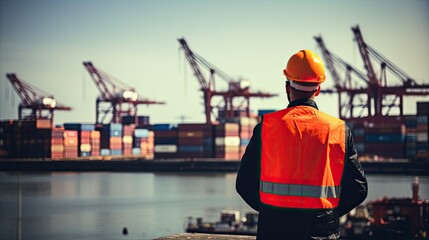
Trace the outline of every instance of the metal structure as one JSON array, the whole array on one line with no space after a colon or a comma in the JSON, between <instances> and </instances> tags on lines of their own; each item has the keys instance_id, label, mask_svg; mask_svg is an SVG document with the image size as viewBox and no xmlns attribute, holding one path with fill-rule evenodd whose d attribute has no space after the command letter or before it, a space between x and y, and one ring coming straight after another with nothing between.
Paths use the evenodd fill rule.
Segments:
<instances>
[{"instance_id":1,"label":"metal structure","mask_svg":"<svg viewBox=\"0 0 429 240\"><path fill-rule=\"evenodd\" d=\"M405 96L429 96L429 84L419 84L410 77L409 75L371 47L365 42L360 31L359 26L354 26L352 30L359 49L360 54L363 60L364 66L366 73L362 73L340 58L327 49L321 37L316 35L315 39L322 52L324 58L328 69L330 71L335 83L334 90L323 91L326 93L338 93L339 99L339 117L343 119L359 119L362 117L368 117L374 119L386 119L389 117L396 119L402 119L404 115L403 112L403 100ZM388 83L387 78L387 70L394 76L400 80L400 84L393 85ZM380 64L380 71L377 73L372 63L373 58ZM338 71L341 67L345 72L345 79L341 78ZM396 109L396 113L391 110ZM358 78L352 78L353 75ZM356 111L359 110L358 115Z\"/></svg>"},{"instance_id":2,"label":"metal structure","mask_svg":"<svg viewBox=\"0 0 429 240\"><path fill-rule=\"evenodd\" d=\"M337 93L339 105L338 106L339 118L344 119L348 119L361 116L366 105L369 104L367 97L367 86L369 82L366 75L332 52L328 50L321 36L320 35L314 37L318 45L322 52L326 67L330 72L334 81L334 89L322 89L320 93L329 93L327 94ZM339 74L344 72L344 76ZM356 110L360 111L357 114Z\"/></svg>"},{"instance_id":3,"label":"metal structure","mask_svg":"<svg viewBox=\"0 0 429 240\"><path fill-rule=\"evenodd\" d=\"M371 104L367 104L368 111L368 115L373 116L391 116L390 112L393 107L399 110L399 116L403 117L403 100L404 96L429 96L429 84L419 84L414 80L404 71L398 67L385 57L365 42L362 36L359 26L354 26L352 29L362 57L369 82L370 92L374 109L371 108ZM401 85L388 86L387 81L387 70L389 70L396 78L400 80ZM371 57L377 61L380 65L379 77L378 77L372 64Z\"/></svg>"},{"instance_id":4,"label":"metal structure","mask_svg":"<svg viewBox=\"0 0 429 240\"><path fill-rule=\"evenodd\" d=\"M21 102L18 107L18 116L19 120L28 120L49 119L53 124L54 111L59 110L66 111L70 111L72 108L61 104L57 102L53 95L46 92L18 78L15 73L7 73L6 76L20 98Z\"/></svg>"},{"instance_id":5,"label":"metal structure","mask_svg":"<svg viewBox=\"0 0 429 240\"><path fill-rule=\"evenodd\" d=\"M245 116L250 117L250 98L268 98L277 96L277 94L266 93L261 91L253 92L250 89L250 84L248 80L235 80L218 68L203 58L193 51L192 51L184 38L178 39L178 40L193 71L195 76L199 82L203 94L206 124L212 124L212 117L219 121L227 122L234 119L237 112L243 111L245 112ZM228 85L228 89L221 91L215 89L215 77L216 75L226 82ZM213 106L212 101L214 97L220 97L221 99L219 106ZM200 67L201 66L209 71L209 76L208 81L204 75ZM213 109L218 107L219 111L217 117ZM237 103L236 99L241 102Z\"/></svg>"},{"instance_id":6,"label":"metal structure","mask_svg":"<svg viewBox=\"0 0 429 240\"><path fill-rule=\"evenodd\" d=\"M96 124L109 123L121 123L123 116L134 116L134 122L137 123L138 113L137 114L138 106L139 105L165 104L165 102L154 101L145 98L141 98L134 88L131 87L96 67L90 62L83 62L84 66L90 75L100 93L96 100ZM106 118L110 115L110 120Z\"/></svg>"}]
</instances>

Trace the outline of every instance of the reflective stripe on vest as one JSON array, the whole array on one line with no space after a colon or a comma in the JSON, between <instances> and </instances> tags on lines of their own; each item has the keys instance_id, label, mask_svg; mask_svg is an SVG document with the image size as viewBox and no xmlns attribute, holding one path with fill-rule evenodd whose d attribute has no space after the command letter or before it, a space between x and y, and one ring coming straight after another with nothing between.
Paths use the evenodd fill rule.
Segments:
<instances>
[{"instance_id":1,"label":"reflective stripe on vest","mask_svg":"<svg viewBox=\"0 0 429 240\"><path fill-rule=\"evenodd\" d=\"M344 166L346 146L346 127L344 121L321 112L311 106L296 106L268 114L263 115L261 135L261 157L260 198L261 202L268 205L284 208L311 209L331 209L338 206L340 199L340 187Z\"/></svg>"},{"instance_id":2,"label":"reflective stripe on vest","mask_svg":"<svg viewBox=\"0 0 429 240\"><path fill-rule=\"evenodd\" d=\"M297 184L284 184L268 182L260 181L260 190L265 193L269 193L274 194L288 196L300 196L318 198L338 198L340 195L340 186L317 186Z\"/></svg>"}]
</instances>

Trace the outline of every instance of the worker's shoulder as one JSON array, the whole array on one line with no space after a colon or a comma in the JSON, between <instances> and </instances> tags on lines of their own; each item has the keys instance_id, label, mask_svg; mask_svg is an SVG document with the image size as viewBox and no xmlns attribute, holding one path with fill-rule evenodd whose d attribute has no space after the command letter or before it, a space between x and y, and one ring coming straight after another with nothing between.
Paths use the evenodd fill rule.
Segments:
<instances>
[{"instance_id":1,"label":"worker's shoulder","mask_svg":"<svg viewBox=\"0 0 429 240\"><path fill-rule=\"evenodd\" d=\"M283 109L282 109L268 113L262 115L262 118L268 117L279 116L283 116L285 113L286 112L292 109L288 108L285 108Z\"/></svg>"},{"instance_id":2,"label":"worker's shoulder","mask_svg":"<svg viewBox=\"0 0 429 240\"><path fill-rule=\"evenodd\" d=\"M344 125L346 124L345 121L336 117L321 111L318 111L318 113L319 117L332 124L344 124Z\"/></svg>"}]
</instances>

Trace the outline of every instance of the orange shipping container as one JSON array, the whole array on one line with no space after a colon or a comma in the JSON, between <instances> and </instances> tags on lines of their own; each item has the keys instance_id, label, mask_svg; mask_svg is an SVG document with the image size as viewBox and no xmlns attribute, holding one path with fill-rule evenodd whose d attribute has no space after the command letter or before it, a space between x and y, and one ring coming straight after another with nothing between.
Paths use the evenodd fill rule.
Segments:
<instances>
[{"instance_id":1,"label":"orange shipping container","mask_svg":"<svg viewBox=\"0 0 429 240\"><path fill-rule=\"evenodd\" d=\"M110 138L110 145L115 144L120 144L121 146L122 142L122 137L120 136L113 136L111 137Z\"/></svg>"},{"instance_id":2,"label":"orange shipping container","mask_svg":"<svg viewBox=\"0 0 429 240\"><path fill-rule=\"evenodd\" d=\"M77 131L71 130L65 130L64 133L64 137L76 137L77 139Z\"/></svg>"},{"instance_id":3,"label":"orange shipping container","mask_svg":"<svg viewBox=\"0 0 429 240\"><path fill-rule=\"evenodd\" d=\"M100 132L98 131L91 131L90 133L90 137L93 139L100 139Z\"/></svg>"},{"instance_id":4,"label":"orange shipping container","mask_svg":"<svg viewBox=\"0 0 429 240\"><path fill-rule=\"evenodd\" d=\"M65 138L64 141L64 145L67 146L76 146L78 145L78 141L77 138Z\"/></svg>"}]
</instances>

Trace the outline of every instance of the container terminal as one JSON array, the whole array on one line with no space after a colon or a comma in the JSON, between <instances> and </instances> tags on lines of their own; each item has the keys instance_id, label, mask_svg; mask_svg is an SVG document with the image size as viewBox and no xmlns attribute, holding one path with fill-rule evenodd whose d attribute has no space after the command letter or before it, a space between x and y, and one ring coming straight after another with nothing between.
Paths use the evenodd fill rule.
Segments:
<instances>
[{"instance_id":1,"label":"container terminal","mask_svg":"<svg viewBox=\"0 0 429 240\"><path fill-rule=\"evenodd\" d=\"M96 100L96 122L70 122L54 125L54 111L72 111L71 107L59 103L53 96L19 78L16 73L5 74L21 100L18 109L18 119L0 119L0 167L2 171L143 171L153 172L216 171L238 171L240 160L253 133L253 129L263 115L280 109L260 109L257 114L251 113L250 98L274 98L276 94L252 90L249 81L241 79L235 80L191 49L184 37L177 41L201 87L206 122L173 124L169 123L150 123L150 116L137 114L139 105L160 105L166 102L143 98L134 88L117 79L89 61L84 61L83 65L100 93ZM404 115L404 101L406 97L429 96L429 85L419 83L364 41L358 25L352 29L366 73L360 71L329 50L320 35L314 37L323 56L327 70L331 73L334 85L331 89L323 90L321 94L337 94L339 118L345 120L352 131L356 147L365 172L379 174L403 174L420 176L429 174L429 101L416 102L416 114ZM410 198L395 198L377 199L355 210L343 225L347 235L366 237L370 233L393 239L399 232L405 236L417 239L428 237L428 200L422 200L415 194ZM189 222L187 232L209 232L215 228L199 219L196 224ZM216 78L220 78L229 85L226 90L215 89ZM399 84L388 84L387 74L399 80ZM376 71L372 61L376 61L380 68ZM247 219L257 219L251 213ZM255 221L247 222L254 228ZM209 226L208 230L200 226ZM221 104L214 105L215 100ZM419 193L414 188L413 193ZM232 232L220 231L227 234Z\"/></svg>"},{"instance_id":2,"label":"container terminal","mask_svg":"<svg viewBox=\"0 0 429 240\"><path fill-rule=\"evenodd\" d=\"M13 170L21 166L18 162L25 162L27 168L41 162L43 166L57 166L64 162L72 162L76 168L81 165L93 170L110 161L110 170L116 161L121 165L128 163L134 166L146 165L136 169L146 169L148 163L140 160L151 160L154 164L164 160L163 168L170 163L173 169L188 169L199 170L194 166L218 166L214 170L228 169L237 170L242 155L251 137L254 126L259 122L262 115L279 109L260 109L257 114L250 112L250 98L274 98L277 94L252 90L249 81L241 79L235 80L213 64L191 49L185 38L178 38L178 44L201 87L205 118L205 123L159 124L151 124L149 116L137 114L139 105L158 105L166 102L144 98L135 89L88 61L84 61L83 65L100 93L96 100L96 118L94 123L84 123L68 122L54 126L54 111L71 111L72 108L58 102L53 96L19 78L16 73L5 74L21 100L18 108L18 119L0 120L0 157L2 169L6 169L6 163L17 162ZM366 72L362 72L329 50L320 35L314 37L325 61L326 68L331 73L334 83L333 88L324 90L322 94L337 94L339 104L338 109L340 118L345 120L352 131L357 150L367 171L386 173L415 172L419 169L426 172L429 159L428 132L429 101L416 102L416 115L404 115L403 102L407 96L429 96L429 85L417 83L405 72L365 42L358 26L353 26L352 30L362 58ZM214 81L219 78L228 84L227 90L218 90ZM396 78L400 84L388 84L387 75ZM380 70L376 71L372 60L380 64ZM220 100L221 104L214 105L215 100Z\"/></svg>"}]
</instances>

